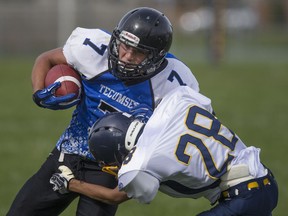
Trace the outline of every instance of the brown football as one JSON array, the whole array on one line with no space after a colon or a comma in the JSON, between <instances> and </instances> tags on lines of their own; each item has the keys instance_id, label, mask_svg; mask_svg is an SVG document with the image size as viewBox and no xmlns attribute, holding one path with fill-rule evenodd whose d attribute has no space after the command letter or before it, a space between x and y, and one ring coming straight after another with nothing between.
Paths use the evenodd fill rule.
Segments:
<instances>
[{"instance_id":1,"label":"brown football","mask_svg":"<svg viewBox=\"0 0 288 216\"><path fill-rule=\"evenodd\" d=\"M80 97L81 91L81 78L78 72L76 71L71 67L67 65L63 64L59 64L52 67L48 72L45 79L45 87L47 87L51 84L59 81L61 82L61 86L55 91L55 96L63 96L71 93L75 93L75 98L71 99L73 100Z\"/></svg>"}]
</instances>

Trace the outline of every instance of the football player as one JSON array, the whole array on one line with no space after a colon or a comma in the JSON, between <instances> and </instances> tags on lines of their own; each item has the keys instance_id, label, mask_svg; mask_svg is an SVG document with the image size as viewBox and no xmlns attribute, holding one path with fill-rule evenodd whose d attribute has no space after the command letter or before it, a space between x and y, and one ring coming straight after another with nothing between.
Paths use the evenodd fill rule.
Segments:
<instances>
[{"instance_id":1,"label":"football player","mask_svg":"<svg viewBox=\"0 0 288 216\"><path fill-rule=\"evenodd\" d=\"M79 179L90 183L102 185L109 188L114 188L117 184L117 180L110 174L103 172L88 148L88 133L94 122L105 114L111 112L127 112L139 117L145 122L157 103L170 91L181 85L187 85L199 92L198 83L191 71L186 65L169 52L172 41L173 31L170 21L164 14L152 8L143 7L134 9L125 14L111 34L105 30L97 29L76 28L65 43L64 47L58 48L45 52L37 57L32 72L33 100L40 107L54 110L65 109L77 105L74 111L69 125L62 134L55 147L39 170L27 181L18 193L7 215L19 215L23 216L40 215L59 215L74 199L79 197L77 208L77 215L111 216L115 214L118 205L109 205L94 200L87 196L74 193L60 194L52 190L49 180L52 174L58 170L59 165L67 165ZM61 103L71 100L70 96L55 97L52 93L60 86L58 82L44 89L44 80L48 70L58 64L68 64L80 73L82 81L82 93L81 98L68 106Z\"/></svg>"},{"instance_id":2,"label":"football player","mask_svg":"<svg viewBox=\"0 0 288 216\"><path fill-rule=\"evenodd\" d=\"M51 178L54 189L62 193L71 191L81 193L98 200L109 203L120 203L132 198L137 200L141 203L150 203L154 198L158 190L173 197L188 198L196 198L204 197L208 199L212 205L216 204L213 208L197 215L206 216L231 216L235 215L268 216L272 215L272 210L277 206L278 196L278 189L276 181L270 170L260 162L260 149L253 146L247 147L235 133L224 125L214 116L210 99L204 96L188 87L179 87L163 98L146 125L132 116L122 113L109 114L98 120L90 131L89 145L95 158L107 168L122 165L118 174L118 187L110 189L76 180L69 168L64 166L59 167L60 173L55 173Z\"/></svg>"}]
</instances>

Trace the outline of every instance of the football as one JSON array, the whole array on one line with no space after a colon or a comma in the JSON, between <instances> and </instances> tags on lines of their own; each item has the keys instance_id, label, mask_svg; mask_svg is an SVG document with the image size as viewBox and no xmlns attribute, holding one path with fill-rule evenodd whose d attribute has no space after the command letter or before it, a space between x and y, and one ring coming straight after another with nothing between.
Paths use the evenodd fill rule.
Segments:
<instances>
[{"instance_id":1,"label":"football","mask_svg":"<svg viewBox=\"0 0 288 216\"><path fill-rule=\"evenodd\" d=\"M61 86L54 92L55 96L63 96L71 93L75 93L75 97L72 100L79 98L81 94L81 78L78 72L77 72L71 67L67 65L63 64L59 64L52 67L48 72L45 79L45 87L47 87L51 84L59 81L61 82Z\"/></svg>"}]
</instances>

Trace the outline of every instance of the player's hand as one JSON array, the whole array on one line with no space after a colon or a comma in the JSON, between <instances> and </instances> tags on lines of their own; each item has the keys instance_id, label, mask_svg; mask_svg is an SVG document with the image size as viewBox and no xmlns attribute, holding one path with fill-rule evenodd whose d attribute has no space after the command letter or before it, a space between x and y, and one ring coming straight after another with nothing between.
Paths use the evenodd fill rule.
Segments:
<instances>
[{"instance_id":1,"label":"player's hand","mask_svg":"<svg viewBox=\"0 0 288 216\"><path fill-rule=\"evenodd\" d=\"M130 110L130 114L141 121L141 122L146 123L147 123L147 122L153 113L153 111L148 105L144 104L139 104L139 105L135 107Z\"/></svg>"},{"instance_id":2,"label":"player's hand","mask_svg":"<svg viewBox=\"0 0 288 216\"><path fill-rule=\"evenodd\" d=\"M61 86L61 82L56 82L41 90L36 91L33 95L33 101L39 106L43 108L46 108L54 110L67 109L75 105L79 102L80 99L71 100L75 97L75 94L68 94L64 96L60 96L58 97L54 95L55 91Z\"/></svg>"},{"instance_id":3,"label":"player's hand","mask_svg":"<svg viewBox=\"0 0 288 216\"><path fill-rule=\"evenodd\" d=\"M58 169L62 172L60 173L54 173L50 179L50 183L53 185L53 189L54 191L58 191L61 194L69 193L69 182L70 180L75 178L75 177L71 170L66 166L62 165L61 167L60 165Z\"/></svg>"}]
</instances>

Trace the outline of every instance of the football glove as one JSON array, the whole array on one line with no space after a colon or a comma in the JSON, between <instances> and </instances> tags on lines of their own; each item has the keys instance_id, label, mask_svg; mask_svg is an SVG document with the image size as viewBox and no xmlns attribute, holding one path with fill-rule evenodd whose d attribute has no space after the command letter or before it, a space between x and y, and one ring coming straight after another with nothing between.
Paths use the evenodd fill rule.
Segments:
<instances>
[{"instance_id":1,"label":"football glove","mask_svg":"<svg viewBox=\"0 0 288 216\"><path fill-rule=\"evenodd\" d=\"M41 90L36 91L33 95L33 101L39 106L43 108L47 108L49 109L56 110L67 109L77 104L80 100L80 99L71 100L75 97L75 93L68 94L64 96L55 96L54 94L57 88L61 87L61 82L56 82Z\"/></svg>"},{"instance_id":2,"label":"football glove","mask_svg":"<svg viewBox=\"0 0 288 216\"><path fill-rule=\"evenodd\" d=\"M143 123L147 123L147 122L153 113L153 110L148 105L144 104L139 104L139 105L131 109L130 110L130 114L134 117L138 119Z\"/></svg>"},{"instance_id":3,"label":"football glove","mask_svg":"<svg viewBox=\"0 0 288 216\"><path fill-rule=\"evenodd\" d=\"M54 185L53 186L53 190L55 191L57 191L61 194L64 194L69 193L69 181L75 177L71 170L66 166L62 165L61 167L60 165L58 169L62 172L60 173L54 173L50 179L50 184Z\"/></svg>"}]
</instances>

